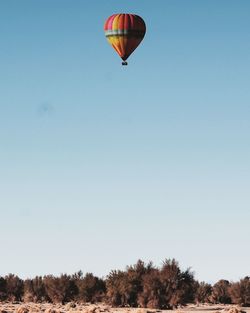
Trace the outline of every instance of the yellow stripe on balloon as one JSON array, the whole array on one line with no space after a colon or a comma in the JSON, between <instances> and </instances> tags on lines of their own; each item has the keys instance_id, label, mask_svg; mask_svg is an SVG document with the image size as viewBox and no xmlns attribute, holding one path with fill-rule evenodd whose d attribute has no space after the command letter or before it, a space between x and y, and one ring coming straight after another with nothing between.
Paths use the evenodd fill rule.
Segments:
<instances>
[{"instance_id":1,"label":"yellow stripe on balloon","mask_svg":"<svg viewBox=\"0 0 250 313\"><path fill-rule=\"evenodd\" d=\"M121 57L122 53L122 51L120 41L122 36L109 36L111 37L107 37L107 38L109 42L114 48L118 53Z\"/></svg>"},{"instance_id":2,"label":"yellow stripe on balloon","mask_svg":"<svg viewBox=\"0 0 250 313\"><path fill-rule=\"evenodd\" d=\"M120 14L118 14L114 19L112 25L112 30L118 30L118 26Z\"/></svg>"}]
</instances>

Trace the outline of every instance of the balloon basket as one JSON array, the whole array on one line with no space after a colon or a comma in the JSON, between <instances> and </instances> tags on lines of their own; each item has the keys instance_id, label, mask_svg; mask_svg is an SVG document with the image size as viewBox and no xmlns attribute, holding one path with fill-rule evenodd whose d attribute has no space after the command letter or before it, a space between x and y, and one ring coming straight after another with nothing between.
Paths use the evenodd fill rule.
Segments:
<instances>
[{"instance_id":1,"label":"balloon basket","mask_svg":"<svg viewBox=\"0 0 250 313\"><path fill-rule=\"evenodd\" d=\"M127 66L128 64L128 63L124 61L125 62L122 62L123 67L124 66Z\"/></svg>"}]
</instances>

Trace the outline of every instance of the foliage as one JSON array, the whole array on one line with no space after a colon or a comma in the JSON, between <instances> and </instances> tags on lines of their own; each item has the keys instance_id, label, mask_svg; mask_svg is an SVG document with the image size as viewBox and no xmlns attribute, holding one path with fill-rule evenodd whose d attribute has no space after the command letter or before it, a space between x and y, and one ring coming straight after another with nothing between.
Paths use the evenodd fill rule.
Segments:
<instances>
[{"instance_id":1,"label":"foliage","mask_svg":"<svg viewBox=\"0 0 250 313\"><path fill-rule=\"evenodd\" d=\"M0 277L0 301L4 301L5 300L7 296L6 285L6 280L2 277Z\"/></svg>"},{"instance_id":2,"label":"foliage","mask_svg":"<svg viewBox=\"0 0 250 313\"><path fill-rule=\"evenodd\" d=\"M45 276L43 280L46 293L49 300L54 303L63 303L71 301L72 297L73 299L77 293L77 289L74 281L71 277L71 276L64 274L63 274L59 277L55 277L52 275Z\"/></svg>"},{"instance_id":3,"label":"foliage","mask_svg":"<svg viewBox=\"0 0 250 313\"><path fill-rule=\"evenodd\" d=\"M232 302L239 305L244 306L250 306L250 277L244 277L246 278L242 279L238 282L232 284L229 291L231 296Z\"/></svg>"},{"instance_id":4,"label":"foliage","mask_svg":"<svg viewBox=\"0 0 250 313\"><path fill-rule=\"evenodd\" d=\"M172 308L180 304L184 304L193 299L194 281L193 274L188 270L184 272L181 271L178 264L175 260L169 260L165 260L161 269L154 268L151 262L147 265L140 260L133 266L127 267L127 271L111 271L107 280L107 297L112 305L116 306L119 305L123 306L127 305L132 306L137 306L153 308Z\"/></svg>"},{"instance_id":5,"label":"foliage","mask_svg":"<svg viewBox=\"0 0 250 313\"><path fill-rule=\"evenodd\" d=\"M80 271L72 275L62 274L59 276L48 275L43 277L37 276L35 278L23 280L14 274L10 274L4 277L0 277L0 301L9 301L40 302L47 301L55 303L62 303L74 301L96 303L94 302L104 301L114 306L146 307L156 309L171 309L189 303L209 303L225 304L229 303L247 306L250 306L250 278L246 277L237 282L230 282L226 280L220 280L212 286L208 283L195 281L193 273L188 269L183 271L175 259L166 259L160 267L155 267L152 262L146 263L139 259L134 265L127 266L125 270L112 270L105 280L97 277L90 273L84 274Z\"/></svg>"},{"instance_id":6,"label":"foliage","mask_svg":"<svg viewBox=\"0 0 250 313\"><path fill-rule=\"evenodd\" d=\"M195 298L195 302L198 303L208 303L210 302L210 298L212 293L212 286L210 284L203 282L197 282L196 285Z\"/></svg>"},{"instance_id":7,"label":"foliage","mask_svg":"<svg viewBox=\"0 0 250 313\"><path fill-rule=\"evenodd\" d=\"M211 301L214 303L230 304L231 302L231 298L229 292L230 285L229 281L225 280L220 280L213 286L212 290Z\"/></svg>"},{"instance_id":8,"label":"foliage","mask_svg":"<svg viewBox=\"0 0 250 313\"><path fill-rule=\"evenodd\" d=\"M7 300L12 301L21 301L23 294L23 280L22 280L17 276L13 274L8 274L10 275L5 276L6 286L6 290Z\"/></svg>"},{"instance_id":9,"label":"foliage","mask_svg":"<svg viewBox=\"0 0 250 313\"><path fill-rule=\"evenodd\" d=\"M42 277L39 277L37 276L33 279L26 279L24 282L24 293L23 298L24 302L40 302L44 301L49 300L46 293L45 288L44 282Z\"/></svg>"},{"instance_id":10,"label":"foliage","mask_svg":"<svg viewBox=\"0 0 250 313\"><path fill-rule=\"evenodd\" d=\"M105 282L101 279L95 276L91 273L87 273L84 278L80 272L79 271L77 276L79 277L75 276L75 282L77 289L77 300L85 302L89 302L93 303L101 301L104 297L106 289Z\"/></svg>"}]
</instances>

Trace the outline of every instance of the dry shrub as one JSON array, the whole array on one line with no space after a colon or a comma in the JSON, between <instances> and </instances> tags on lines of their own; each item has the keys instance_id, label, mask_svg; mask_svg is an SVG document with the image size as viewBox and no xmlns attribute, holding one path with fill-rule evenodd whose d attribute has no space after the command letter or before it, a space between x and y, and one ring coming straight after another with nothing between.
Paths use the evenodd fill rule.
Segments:
<instances>
[{"instance_id":1,"label":"dry shrub","mask_svg":"<svg viewBox=\"0 0 250 313\"><path fill-rule=\"evenodd\" d=\"M34 296L30 291L29 293L28 291L24 293L23 298L22 298L24 302L34 302Z\"/></svg>"},{"instance_id":2,"label":"dry shrub","mask_svg":"<svg viewBox=\"0 0 250 313\"><path fill-rule=\"evenodd\" d=\"M176 313L183 313L180 311L176 311Z\"/></svg>"},{"instance_id":3,"label":"dry shrub","mask_svg":"<svg viewBox=\"0 0 250 313\"><path fill-rule=\"evenodd\" d=\"M45 313L62 313L60 312L62 311L51 308L49 308L45 310Z\"/></svg>"},{"instance_id":4,"label":"dry shrub","mask_svg":"<svg viewBox=\"0 0 250 313\"><path fill-rule=\"evenodd\" d=\"M23 280L22 280L17 276L13 274L8 274L10 275L5 276L6 286L6 290L7 298L9 301L13 301L14 304L14 301L21 301L23 293Z\"/></svg>"},{"instance_id":5,"label":"dry shrub","mask_svg":"<svg viewBox=\"0 0 250 313\"><path fill-rule=\"evenodd\" d=\"M212 289L212 293L210 298L212 303L216 303L229 304L232 302L231 299L229 292L230 288L230 284L229 281L221 279L218 282L213 285Z\"/></svg>"},{"instance_id":6,"label":"dry shrub","mask_svg":"<svg viewBox=\"0 0 250 313\"><path fill-rule=\"evenodd\" d=\"M67 311L73 308L76 308L76 303L74 302L70 302L65 305L65 310L67 310Z\"/></svg>"},{"instance_id":7,"label":"dry shrub","mask_svg":"<svg viewBox=\"0 0 250 313\"><path fill-rule=\"evenodd\" d=\"M239 311L236 307L232 307L226 312L231 313L240 313L240 309Z\"/></svg>"},{"instance_id":8,"label":"dry shrub","mask_svg":"<svg viewBox=\"0 0 250 313\"><path fill-rule=\"evenodd\" d=\"M106 297L109 303L113 306L118 306L127 307L125 306L134 307L139 307L137 306L145 307L144 303L141 306L141 302L144 302L145 297L139 301L139 298L143 290L143 277L152 269L152 265L150 262L148 265L143 262L140 259L135 265L127 267L127 271L114 270L116 271L111 271L107 278L106 283L107 290Z\"/></svg>"},{"instance_id":9,"label":"dry shrub","mask_svg":"<svg viewBox=\"0 0 250 313\"><path fill-rule=\"evenodd\" d=\"M90 307L84 312L89 313L95 313L97 309L96 307Z\"/></svg>"},{"instance_id":10,"label":"dry shrub","mask_svg":"<svg viewBox=\"0 0 250 313\"><path fill-rule=\"evenodd\" d=\"M229 291L232 301L232 303L237 304L243 306L250 306L250 277L244 277L246 278L242 279L238 282L231 284Z\"/></svg>"},{"instance_id":11,"label":"dry shrub","mask_svg":"<svg viewBox=\"0 0 250 313\"><path fill-rule=\"evenodd\" d=\"M161 269L153 268L142 276L142 290L138 297L138 303L141 307L145 307L153 309L167 309L177 307L178 305L182 305L192 301L194 297L194 279L192 274L189 269L183 272L180 268L178 262L174 259L166 259L162 265Z\"/></svg>"},{"instance_id":12,"label":"dry shrub","mask_svg":"<svg viewBox=\"0 0 250 313\"><path fill-rule=\"evenodd\" d=\"M26 279L24 282L23 302L39 302L48 300L48 299L46 295L44 283L42 277L36 276L35 278L31 279Z\"/></svg>"},{"instance_id":13,"label":"dry shrub","mask_svg":"<svg viewBox=\"0 0 250 313\"><path fill-rule=\"evenodd\" d=\"M227 313L247 313L245 311L241 310L241 309L234 306L232 307L230 307L227 311Z\"/></svg>"},{"instance_id":14,"label":"dry shrub","mask_svg":"<svg viewBox=\"0 0 250 313\"><path fill-rule=\"evenodd\" d=\"M101 312L109 312L110 308L111 307L105 306L101 308L100 311Z\"/></svg>"},{"instance_id":15,"label":"dry shrub","mask_svg":"<svg viewBox=\"0 0 250 313\"><path fill-rule=\"evenodd\" d=\"M54 303L63 303L68 302L73 299L76 294L77 290L74 281L71 276L64 274L63 273L60 277L56 277L52 275L50 275L44 276L43 281L46 293L50 301Z\"/></svg>"},{"instance_id":16,"label":"dry shrub","mask_svg":"<svg viewBox=\"0 0 250 313\"><path fill-rule=\"evenodd\" d=\"M0 277L0 301L4 301L5 300L7 296L6 289L6 280L2 277Z\"/></svg>"},{"instance_id":17,"label":"dry shrub","mask_svg":"<svg viewBox=\"0 0 250 313\"><path fill-rule=\"evenodd\" d=\"M30 311L28 312L33 313L41 313L41 309L40 309L36 307L31 307Z\"/></svg>"},{"instance_id":18,"label":"dry shrub","mask_svg":"<svg viewBox=\"0 0 250 313\"><path fill-rule=\"evenodd\" d=\"M204 282L197 282L196 284L195 301L195 302L199 304L200 303L209 303L211 298L212 288L213 287L209 284Z\"/></svg>"},{"instance_id":19,"label":"dry shrub","mask_svg":"<svg viewBox=\"0 0 250 313\"><path fill-rule=\"evenodd\" d=\"M19 306L15 311L15 313L29 313L29 308L26 306Z\"/></svg>"},{"instance_id":20,"label":"dry shrub","mask_svg":"<svg viewBox=\"0 0 250 313\"><path fill-rule=\"evenodd\" d=\"M83 302L87 302L94 303L101 302L104 298L105 293L106 291L105 281L95 276L91 273L86 273L86 274L83 278L82 272L81 272L74 274L73 278L78 292L76 296L77 300Z\"/></svg>"}]
</instances>

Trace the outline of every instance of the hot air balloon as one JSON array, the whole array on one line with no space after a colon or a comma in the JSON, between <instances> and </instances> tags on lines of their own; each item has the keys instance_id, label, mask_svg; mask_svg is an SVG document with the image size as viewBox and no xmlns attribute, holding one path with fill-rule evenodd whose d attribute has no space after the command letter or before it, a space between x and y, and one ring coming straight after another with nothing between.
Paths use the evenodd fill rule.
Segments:
<instances>
[{"instance_id":1,"label":"hot air balloon","mask_svg":"<svg viewBox=\"0 0 250 313\"><path fill-rule=\"evenodd\" d=\"M119 55L123 61L121 65L125 65L129 64L126 61L135 49L136 49L143 39L146 31L146 26L144 20L140 16L133 14L114 14L108 18L105 23L104 26L105 35L108 41L116 51Z\"/></svg>"}]
</instances>

